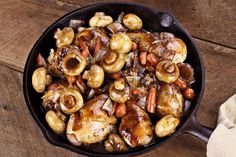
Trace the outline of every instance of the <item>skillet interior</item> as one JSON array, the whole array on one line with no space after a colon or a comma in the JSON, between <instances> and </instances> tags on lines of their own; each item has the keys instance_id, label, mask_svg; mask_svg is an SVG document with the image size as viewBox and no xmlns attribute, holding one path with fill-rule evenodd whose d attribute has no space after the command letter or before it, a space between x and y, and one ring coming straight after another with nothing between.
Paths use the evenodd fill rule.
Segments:
<instances>
[{"instance_id":1,"label":"skillet interior","mask_svg":"<svg viewBox=\"0 0 236 157\"><path fill-rule=\"evenodd\" d=\"M141 147L129 149L129 151L121 154L117 153L112 155L136 155L141 154L158 147L167 141L171 139L184 132L184 130L182 127L185 123L187 119L194 115L198 107L203 93L204 81L204 68L201 57L198 50L196 46L193 42L190 36L182 27L179 23L173 16L168 13L161 12L156 9L152 9L139 4L131 3L100 3L81 8L65 15L58 20L49 27L43 34L36 43L32 49L29 55L25 66L24 77L23 82L24 80L24 92L26 103L34 119L37 123L48 141L53 144L62 147L66 148L84 155L95 156L93 155L100 156L111 155L107 153L104 149L103 144L95 144L88 146L81 146L79 147L73 146L68 142L64 136L58 135L53 132L48 126L44 118L45 114L41 108L41 95L34 91L31 82L31 77L33 73L36 68L36 58L39 52L46 58L49 54L50 48L55 48L55 39L53 38L56 28L62 28L68 25L70 19L82 19L86 21L92 17L95 12L102 11L116 19L121 12L129 13L130 12L137 14L141 18L143 22L143 28L150 31L158 31L156 32L165 31L170 32L174 34L185 42L187 46L188 53L186 61L192 65L194 69L194 76L196 81L192 86L195 92L195 97L187 113L181 120L181 124L174 134L169 137L161 139L154 139L152 143L146 147Z\"/></svg>"}]
</instances>

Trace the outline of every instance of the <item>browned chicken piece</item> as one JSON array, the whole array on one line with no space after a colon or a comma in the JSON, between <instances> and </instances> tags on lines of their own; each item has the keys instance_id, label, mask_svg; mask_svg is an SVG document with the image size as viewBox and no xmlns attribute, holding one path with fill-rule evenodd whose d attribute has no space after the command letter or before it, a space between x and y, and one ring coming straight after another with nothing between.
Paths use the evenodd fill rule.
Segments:
<instances>
[{"instance_id":1,"label":"browned chicken piece","mask_svg":"<svg viewBox=\"0 0 236 157\"><path fill-rule=\"evenodd\" d=\"M120 133L123 137L126 143L132 147L134 147L146 145L150 143L153 137L153 133L152 126L150 119L147 113L142 109L138 106L137 106L135 102L128 102L127 105L127 110L126 115L122 117L122 121L120 125L119 130Z\"/></svg>"},{"instance_id":2,"label":"browned chicken piece","mask_svg":"<svg viewBox=\"0 0 236 157\"><path fill-rule=\"evenodd\" d=\"M102 109L103 106L108 99L108 95L103 94L85 103L83 108L78 112L75 112L77 113L71 115L67 126L67 137L70 142L75 145L88 144L96 143L101 141L105 139L108 134L113 130L117 121L116 117L112 115L108 116L107 112L103 110Z\"/></svg>"}]
</instances>

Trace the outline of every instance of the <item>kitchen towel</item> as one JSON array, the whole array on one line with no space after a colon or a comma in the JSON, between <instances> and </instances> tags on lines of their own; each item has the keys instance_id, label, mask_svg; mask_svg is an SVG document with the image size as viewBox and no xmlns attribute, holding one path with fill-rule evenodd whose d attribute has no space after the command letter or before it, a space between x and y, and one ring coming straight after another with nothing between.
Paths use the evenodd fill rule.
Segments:
<instances>
[{"instance_id":1,"label":"kitchen towel","mask_svg":"<svg viewBox=\"0 0 236 157\"><path fill-rule=\"evenodd\" d=\"M207 146L207 157L236 157L236 94L235 94L229 98L226 102L222 104L219 110L218 118L217 122L218 124L216 128L213 132L209 139Z\"/></svg>"}]
</instances>

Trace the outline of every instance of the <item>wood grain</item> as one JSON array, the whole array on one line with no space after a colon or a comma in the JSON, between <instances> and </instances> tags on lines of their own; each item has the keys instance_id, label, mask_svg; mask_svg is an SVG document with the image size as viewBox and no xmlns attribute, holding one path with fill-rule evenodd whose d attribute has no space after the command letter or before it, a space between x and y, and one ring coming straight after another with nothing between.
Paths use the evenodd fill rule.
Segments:
<instances>
[{"instance_id":1,"label":"wood grain","mask_svg":"<svg viewBox=\"0 0 236 157\"><path fill-rule=\"evenodd\" d=\"M22 74L0 65L0 134L1 139L0 146L0 157L6 157L4 156L12 157L19 156L17 157L33 156L31 157L50 156L64 157L69 156L78 156L77 154L61 148L49 144L43 136L40 130L32 118L28 110L24 101L22 89ZM213 44L198 40L197 42L202 52L205 63L206 71L206 88L198 114L198 119L200 123L211 127L215 127L216 118L219 106L223 102L236 91L236 83L234 80L236 77L236 51ZM201 156L204 157L206 152L206 145L195 137L188 135L182 135L155 150L142 156L145 157L152 157L156 156L163 157L197 157Z\"/></svg>"},{"instance_id":2,"label":"wood grain","mask_svg":"<svg viewBox=\"0 0 236 157\"><path fill-rule=\"evenodd\" d=\"M173 14L190 33L194 37L202 39L231 47L236 48L236 29L235 25L236 17L236 0L199 0L167 0L122 0L128 2L135 2L144 4L148 6L156 8L163 11L167 11ZM70 4L83 6L92 3L107 1L108 2L121 1L119 0L79 0L81 1L75 0L59 0Z\"/></svg>"},{"instance_id":3,"label":"wood grain","mask_svg":"<svg viewBox=\"0 0 236 157\"><path fill-rule=\"evenodd\" d=\"M0 14L1 19L0 22L1 29L0 30L0 63L11 67L20 71L23 71L24 64L29 53L33 45L37 39L48 26L58 18L67 12L74 8L63 3L49 2L48 3L41 1L28 1L13 0L9 1L0 1L0 7L1 5Z\"/></svg>"},{"instance_id":4,"label":"wood grain","mask_svg":"<svg viewBox=\"0 0 236 157\"><path fill-rule=\"evenodd\" d=\"M19 71L23 71L24 64L26 60L27 56L37 39L48 26L58 18L68 12L77 8L91 3L100 2L100 0L49 0L51 1L43 0L25 0L21 1L17 0L12 0L10 1L0 1L1 8L0 13L1 20L0 21L0 63L8 66ZM234 0L217 0L213 2L210 0L200 1L196 0L190 1L181 0L177 1L171 0L170 1L162 0L157 1L155 0L126 0L129 2L139 2L149 6L157 8L161 10L168 11L175 15L183 25L194 37L208 41L215 42L219 44L234 48L236 49L236 28L234 24L236 20L236 4Z\"/></svg>"}]
</instances>

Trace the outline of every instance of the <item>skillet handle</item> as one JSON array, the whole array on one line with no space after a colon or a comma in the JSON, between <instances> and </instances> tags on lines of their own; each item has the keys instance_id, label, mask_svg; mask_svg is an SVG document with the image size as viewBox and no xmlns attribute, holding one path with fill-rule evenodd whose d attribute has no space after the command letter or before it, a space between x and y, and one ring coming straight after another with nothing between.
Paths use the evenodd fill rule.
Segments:
<instances>
[{"instance_id":1,"label":"skillet handle","mask_svg":"<svg viewBox=\"0 0 236 157\"><path fill-rule=\"evenodd\" d=\"M192 117L188 123L188 124L185 129L186 129L186 132L197 137L203 141L203 142L207 143L209 139L209 138L212 133L214 129L204 126L198 123L195 117Z\"/></svg>"}]
</instances>

